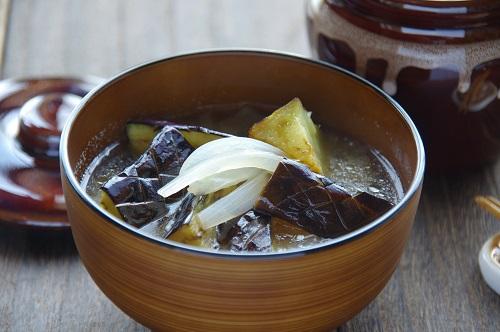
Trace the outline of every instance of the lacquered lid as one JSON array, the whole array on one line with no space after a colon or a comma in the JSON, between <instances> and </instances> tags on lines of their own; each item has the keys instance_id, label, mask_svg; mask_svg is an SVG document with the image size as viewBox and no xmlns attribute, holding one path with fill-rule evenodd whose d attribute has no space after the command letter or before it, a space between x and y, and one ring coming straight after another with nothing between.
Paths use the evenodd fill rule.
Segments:
<instances>
[{"instance_id":1,"label":"lacquered lid","mask_svg":"<svg viewBox=\"0 0 500 332\"><path fill-rule=\"evenodd\" d=\"M500 38L500 1L496 0L326 0L332 9L353 23L386 36L405 40L438 43L444 42L459 43L480 41Z\"/></svg>"},{"instance_id":2,"label":"lacquered lid","mask_svg":"<svg viewBox=\"0 0 500 332\"><path fill-rule=\"evenodd\" d=\"M67 117L82 98L102 80L95 78L62 78L53 78L11 79L0 81L0 222L12 225L37 228L48 228L55 229L68 228L65 203L61 185L59 167L59 143L61 132Z\"/></svg>"}]
</instances>

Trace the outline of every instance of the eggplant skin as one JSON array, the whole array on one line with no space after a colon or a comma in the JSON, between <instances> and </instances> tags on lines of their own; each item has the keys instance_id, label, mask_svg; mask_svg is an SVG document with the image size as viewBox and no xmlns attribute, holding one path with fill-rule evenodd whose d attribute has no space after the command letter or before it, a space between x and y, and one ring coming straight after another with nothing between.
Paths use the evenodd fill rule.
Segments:
<instances>
[{"instance_id":1,"label":"eggplant skin","mask_svg":"<svg viewBox=\"0 0 500 332\"><path fill-rule=\"evenodd\" d=\"M161 186L165 179L178 174L181 166L194 149L184 138L178 130L172 127L165 127L156 136L147 150L131 165L116 176L113 177L101 188L108 194L115 204L130 202L159 201L164 201L163 197L157 194L157 191Z\"/></svg>"},{"instance_id":2,"label":"eggplant skin","mask_svg":"<svg viewBox=\"0 0 500 332\"><path fill-rule=\"evenodd\" d=\"M342 201L337 204L336 205L339 217L344 225L348 225L349 229L352 230L359 228L369 223L390 209L392 205L390 202L377 197L365 192L360 192L352 197Z\"/></svg>"},{"instance_id":3,"label":"eggplant skin","mask_svg":"<svg viewBox=\"0 0 500 332\"><path fill-rule=\"evenodd\" d=\"M159 120L145 119L143 120L135 120L127 123L126 131L128 140L133 151L138 154L143 153L147 148L153 139L161 129L167 126L172 127L178 130L192 147L196 148L210 141L231 135L206 128L198 126L188 125L180 125L170 121L164 120Z\"/></svg>"},{"instance_id":4,"label":"eggplant skin","mask_svg":"<svg viewBox=\"0 0 500 332\"><path fill-rule=\"evenodd\" d=\"M150 221L158 219L165 215L167 211L166 205L161 202L155 201L148 201L150 202L126 203L116 205L117 210L123 215L125 221L133 226L140 227L146 224Z\"/></svg>"},{"instance_id":5,"label":"eggplant skin","mask_svg":"<svg viewBox=\"0 0 500 332\"><path fill-rule=\"evenodd\" d=\"M179 175L178 174L182 165L187 158L194 150L194 149L177 129L172 127L165 127L153 140L149 148L149 151L152 155L155 161L157 170L157 177L161 174Z\"/></svg>"},{"instance_id":6,"label":"eggplant skin","mask_svg":"<svg viewBox=\"0 0 500 332\"><path fill-rule=\"evenodd\" d=\"M364 192L357 195L352 196L340 186L335 184L329 179L313 172L303 164L290 160L285 160L279 164L255 205L256 211L283 219L313 234L326 238L333 238L350 232L367 224L393 206L389 202Z\"/></svg>"},{"instance_id":7,"label":"eggplant skin","mask_svg":"<svg viewBox=\"0 0 500 332\"><path fill-rule=\"evenodd\" d=\"M172 233L178 229L188 220L190 220L189 216L192 212L194 208L198 201L195 195L190 193L186 193L177 203L178 205L173 211L169 211L169 214L163 217L163 221L165 222L163 237L165 238L169 237Z\"/></svg>"},{"instance_id":8,"label":"eggplant skin","mask_svg":"<svg viewBox=\"0 0 500 332\"><path fill-rule=\"evenodd\" d=\"M233 220L217 226L216 235L220 248L236 252L246 251L269 252L272 248L271 225L271 219L270 217L251 210L242 216Z\"/></svg>"},{"instance_id":9,"label":"eggplant skin","mask_svg":"<svg viewBox=\"0 0 500 332\"><path fill-rule=\"evenodd\" d=\"M121 172L118 177L127 177L134 176L144 178L158 178L158 172L156 164L154 157L150 151L146 151L143 155L140 156L138 160L128 167Z\"/></svg>"},{"instance_id":10,"label":"eggplant skin","mask_svg":"<svg viewBox=\"0 0 500 332\"><path fill-rule=\"evenodd\" d=\"M122 219L133 226L140 227L148 223L161 218L167 215L169 203L182 198L185 193L181 192L178 196L165 199L157 193L161 186L178 174L181 166L194 149L177 129L171 126L164 126L156 135L149 146L137 160L117 175L108 180L101 188L101 205L115 215L119 215ZM175 222L173 224L169 223L168 235L180 224Z\"/></svg>"},{"instance_id":11,"label":"eggplant skin","mask_svg":"<svg viewBox=\"0 0 500 332\"><path fill-rule=\"evenodd\" d=\"M157 194L158 189L161 187L159 180L154 178L142 178L134 176L125 177L118 176L111 178L111 179L103 185L102 190L107 193L115 205L117 204L134 202L155 201L163 200L163 197Z\"/></svg>"}]
</instances>

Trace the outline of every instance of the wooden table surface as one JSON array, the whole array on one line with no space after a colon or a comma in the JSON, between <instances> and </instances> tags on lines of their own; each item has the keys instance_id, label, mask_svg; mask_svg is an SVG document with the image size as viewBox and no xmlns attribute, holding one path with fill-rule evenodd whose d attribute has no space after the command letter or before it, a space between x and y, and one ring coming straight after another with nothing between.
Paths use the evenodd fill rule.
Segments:
<instances>
[{"instance_id":1,"label":"wooden table surface","mask_svg":"<svg viewBox=\"0 0 500 332\"><path fill-rule=\"evenodd\" d=\"M110 77L128 67L153 59L196 49L220 47L254 47L275 49L309 55L304 18L304 4L302 0L261 0L245 1L223 0L206 1L126 0L87 1L49 0L11 0L2 70L3 78L22 76L68 74ZM399 266L387 286L374 302L338 330L345 331L440 331L457 330L500 331L500 298L482 280L477 263L477 254L483 242L499 229L500 225L473 204L473 196L477 194L500 195L500 162L485 168L451 176L427 177L421 203L412 234ZM97 288L85 270L68 233L42 234L0 227L0 331L14 331L145 330L142 326L129 318L112 304Z\"/></svg>"}]
</instances>

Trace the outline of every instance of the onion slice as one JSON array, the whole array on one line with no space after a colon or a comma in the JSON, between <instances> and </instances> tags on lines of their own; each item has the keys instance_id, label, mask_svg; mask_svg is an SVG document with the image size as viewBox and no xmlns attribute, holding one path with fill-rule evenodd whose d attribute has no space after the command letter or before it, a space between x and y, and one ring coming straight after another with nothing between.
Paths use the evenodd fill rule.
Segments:
<instances>
[{"instance_id":1,"label":"onion slice","mask_svg":"<svg viewBox=\"0 0 500 332\"><path fill-rule=\"evenodd\" d=\"M216 226L239 216L252 209L261 192L269 180L270 176L267 172L261 171L261 174L247 181L229 194L218 200L197 214L194 219L204 230Z\"/></svg>"},{"instance_id":2,"label":"onion slice","mask_svg":"<svg viewBox=\"0 0 500 332\"><path fill-rule=\"evenodd\" d=\"M278 155L283 156L284 154L281 150L267 143L254 139L246 137L235 137L228 137L219 139L206 143L195 150L185 161L181 167L179 175L181 175L188 171L190 168L217 156L226 155L232 155L241 151L259 151L272 153Z\"/></svg>"},{"instance_id":3,"label":"onion slice","mask_svg":"<svg viewBox=\"0 0 500 332\"><path fill-rule=\"evenodd\" d=\"M197 181L188 186L188 191L196 195L204 195L215 192L222 189L238 184L254 177L260 174L262 170L255 168L250 168L246 167L244 168L234 169L225 171L210 177Z\"/></svg>"},{"instance_id":4,"label":"onion slice","mask_svg":"<svg viewBox=\"0 0 500 332\"><path fill-rule=\"evenodd\" d=\"M229 170L252 167L264 170L270 173L274 172L280 162L285 158L270 152L251 150L242 150L228 154L218 155L192 166L185 172L174 179L158 190L158 194L164 197L168 197L197 181L204 179Z\"/></svg>"}]
</instances>

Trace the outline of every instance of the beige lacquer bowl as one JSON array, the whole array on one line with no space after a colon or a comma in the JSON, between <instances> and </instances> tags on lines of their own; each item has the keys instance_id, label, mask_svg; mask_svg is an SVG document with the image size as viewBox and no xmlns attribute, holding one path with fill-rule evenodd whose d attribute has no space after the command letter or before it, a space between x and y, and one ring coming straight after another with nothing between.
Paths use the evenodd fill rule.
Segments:
<instances>
[{"instance_id":1,"label":"beige lacquer bowl","mask_svg":"<svg viewBox=\"0 0 500 332\"><path fill-rule=\"evenodd\" d=\"M424 168L424 152L418 133L406 113L388 96L365 80L337 67L295 56L263 51L230 50L203 52L169 58L142 65L117 76L90 93L73 113L64 131L61 146L63 184L72 231L82 261L98 287L121 309L139 322L153 329L184 331L236 331L240 330L285 331L325 330L339 325L348 320L374 299L384 287L397 265L410 232L419 200ZM359 230L306 250L256 255L241 255L224 252L211 252L169 241L162 241L139 233L133 228L102 210L81 188L80 179L87 165L103 148L123 135L125 122L133 118L166 118L194 111L201 105L223 105L247 102L281 106L296 96L300 97L317 122L331 126L379 149L394 166L401 178L406 193L402 201L381 217Z\"/></svg>"}]
</instances>

